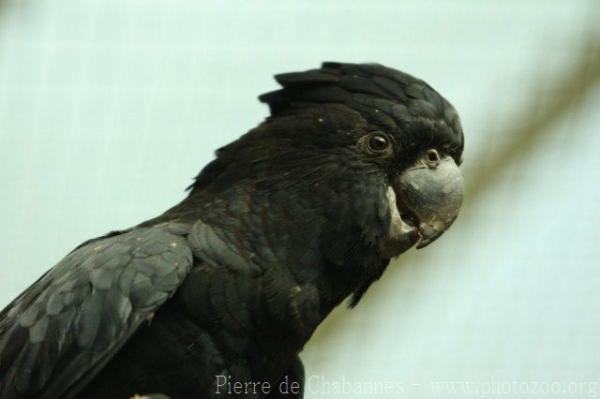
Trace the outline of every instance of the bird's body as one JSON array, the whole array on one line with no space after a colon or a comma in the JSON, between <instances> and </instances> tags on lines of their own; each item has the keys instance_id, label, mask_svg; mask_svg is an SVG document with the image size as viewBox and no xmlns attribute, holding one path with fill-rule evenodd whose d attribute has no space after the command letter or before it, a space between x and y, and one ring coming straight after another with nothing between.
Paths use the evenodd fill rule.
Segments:
<instances>
[{"instance_id":1,"label":"bird's body","mask_svg":"<svg viewBox=\"0 0 600 399\"><path fill-rule=\"evenodd\" d=\"M443 166L457 163L462 153L462 133L453 107L422 81L378 65L326 64L322 69L278 77L285 89L261 97L271 106L272 117L233 143L217 151L217 158L201 171L186 199L160 216L132 228L85 242L61 261L0 313L0 399L127 398L136 393L161 392L175 399L222 397L301 398L304 373L298 354L328 312L350 295L354 306L368 287L382 274L390 259L421 240L423 245L437 237L454 219L460 203L453 191L458 181L452 169L433 183L447 185L434 200L445 205L444 214L431 216L432 206L420 208L419 183L409 189L397 188L402 177L417 175L410 170L446 170Z\"/></svg>"}]
</instances>

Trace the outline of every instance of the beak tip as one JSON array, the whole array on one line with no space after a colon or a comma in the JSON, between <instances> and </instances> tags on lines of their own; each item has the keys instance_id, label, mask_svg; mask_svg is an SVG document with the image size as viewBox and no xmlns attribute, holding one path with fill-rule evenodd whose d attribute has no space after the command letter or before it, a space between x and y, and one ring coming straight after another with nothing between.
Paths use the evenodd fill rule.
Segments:
<instances>
[{"instance_id":1,"label":"beak tip","mask_svg":"<svg viewBox=\"0 0 600 399\"><path fill-rule=\"evenodd\" d=\"M432 243L441 236L443 232L442 232L437 233L437 234L423 238L420 239L416 246L416 249L421 249L426 247Z\"/></svg>"},{"instance_id":2,"label":"beak tip","mask_svg":"<svg viewBox=\"0 0 600 399\"><path fill-rule=\"evenodd\" d=\"M432 243L440 237L453 224L457 217L457 213L452 216L452 217L445 221L436 220L435 222L429 223L421 223L419 227L419 231L420 239L417 244L416 249L424 248Z\"/></svg>"}]
</instances>

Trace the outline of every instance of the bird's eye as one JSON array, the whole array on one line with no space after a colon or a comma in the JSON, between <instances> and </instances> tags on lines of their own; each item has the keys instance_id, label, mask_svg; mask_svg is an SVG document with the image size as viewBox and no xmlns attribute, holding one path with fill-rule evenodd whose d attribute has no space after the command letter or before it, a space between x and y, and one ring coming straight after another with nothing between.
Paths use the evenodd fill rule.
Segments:
<instances>
[{"instance_id":1,"label":"bird's eye","mask_svg":"<svg viewBox=\"0 0 600 399\"><path fill-rule=\"evenodd\" d=\"M387 150L390 145L390 141L387 136L377 133L371 136L368 141L368 145L370 150L374 152L381 152Z\"/></svg>"}]
</instances>

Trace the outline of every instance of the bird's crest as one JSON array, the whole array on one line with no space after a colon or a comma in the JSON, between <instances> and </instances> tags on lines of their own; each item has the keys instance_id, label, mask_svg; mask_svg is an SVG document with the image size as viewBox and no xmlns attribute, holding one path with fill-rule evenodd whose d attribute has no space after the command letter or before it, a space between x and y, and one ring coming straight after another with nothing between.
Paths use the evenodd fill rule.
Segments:
<instances>
[{"instance_id":1,"label":"bird's crest","mask_svg":"<svg viewBox=\"0 0 600 399\"><path fill-rule=\"evenodd\" d=\"M393 128L418 118L427 118L444 122L449 126L460 131L460 126L456 112L448 102L425 82L410 75L378 64L355 64L331 62L324 62L320 68L306 71L280 74L274 77L283 88L259 96L259 100L269 105L273 117L287 111L319 105L333 103L343 104L359 112L372 122Z\"/></svg>"}]
</instances>

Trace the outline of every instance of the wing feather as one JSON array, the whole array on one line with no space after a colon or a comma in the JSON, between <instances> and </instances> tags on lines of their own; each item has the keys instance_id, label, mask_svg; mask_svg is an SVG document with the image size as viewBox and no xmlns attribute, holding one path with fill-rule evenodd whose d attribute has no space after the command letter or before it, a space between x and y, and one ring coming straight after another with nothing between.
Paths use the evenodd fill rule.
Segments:
<instances>
[{"instance_id":1,"label":"wing feather","mask_svg":"<svg viewBox=\"0 0 600 399\"><path fill-rule=\"evenodd\" d=\"M184 226L171 224L140 228L86 243L68 255L0 313L0 397L7 399L26 398L52 399L69 397L81 388L85 382L92 378L140 326L146 320L172 295L183 281L192 266L193 256L186 239L188 229Z\"/></svg>"}]
</instances>

